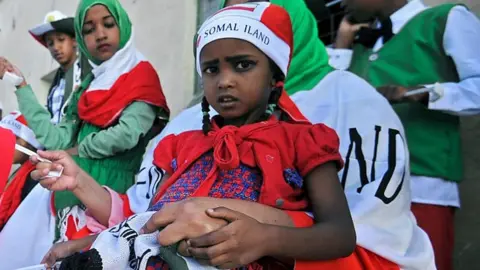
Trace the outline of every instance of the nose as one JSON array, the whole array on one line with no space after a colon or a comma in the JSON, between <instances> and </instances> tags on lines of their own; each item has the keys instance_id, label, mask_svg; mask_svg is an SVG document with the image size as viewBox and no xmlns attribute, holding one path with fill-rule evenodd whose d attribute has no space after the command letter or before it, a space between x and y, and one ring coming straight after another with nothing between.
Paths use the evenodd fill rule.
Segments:
<instances>
[{"instance_id":1,"label":"nose","mask_svg":"<svg viewBox=\"0 0 480 270\"><path fill-rule=\"evenodd\" d=\"M234 87L235 83L235 77L233 73L227 69L223 69L219 74L218 85L217 85L219 89L228 89Z\"/></svg>"},{"instance_id":2,"label":"nose","mask_svg":"<svg viewBox=\"0 0 480 270\"><path fill-rule=\"evenodd\" d=\"M97 42L99 42L104 41L107 37L106 32L104 27L100 26L99 26L95 32L96 33L95 37Z\"/></svg>"}]
</instances>

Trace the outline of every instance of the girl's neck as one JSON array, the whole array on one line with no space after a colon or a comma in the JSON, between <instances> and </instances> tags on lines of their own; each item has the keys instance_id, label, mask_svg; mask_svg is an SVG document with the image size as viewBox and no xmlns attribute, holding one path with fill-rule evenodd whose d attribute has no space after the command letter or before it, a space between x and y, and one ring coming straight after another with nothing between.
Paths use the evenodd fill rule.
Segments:
<instances>
[{"instance_id":1,"label":"girl's neck","mask_svg":"<svg viewBox=\"0 0 480 270\"><path fill-rule=\"evenodd\" d=\"M223 126L230 125L238 127L240 127L244 125L252 124L263 120L262 117L263 117L265 113L265 109L261 110L257 109L257 110L251 112L244 115L243 116L231 119L226 119L222 117L223 119Z\"/></svg>"},{"instance_id":2,"label":"girl's neck","mask_svg":"<svg viewBox=\"0 0 480 270\"><path fill-rule=\"evenodd\" d=\"M406 5L409 2L406 0L389 0L391 1L386 1L386 3L384 7L380 10L377 16L381 20L387 19L389 17L394 13Z\"/></svg>"}]
</instances>

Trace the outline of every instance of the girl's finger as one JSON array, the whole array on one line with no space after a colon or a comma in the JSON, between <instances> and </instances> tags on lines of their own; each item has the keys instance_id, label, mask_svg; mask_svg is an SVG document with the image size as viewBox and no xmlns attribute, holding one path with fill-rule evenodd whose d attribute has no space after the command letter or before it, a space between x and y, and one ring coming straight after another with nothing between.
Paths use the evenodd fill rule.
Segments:
<instances>
[{"instance_id":1,"label":"girl's finger","mask_svg":"<svg viewBox=\"0 0 480 270\"><path fill-rule=\"evenodd\" d=\"M33 180L38 181L42 180L45 176L47 176L50 170L46 169L37 169L33 171L32 171L30 175Z\"/></svg>"},{"instance_id":2,"label":"girl's finger","mask_svg":"<svg viewBox=\"0 0 480 270\"><path fill-rule=\"evenodd\" d=\"M227 241L210 247L202 248L195 248L191 247L187 248L187 252L193 257L197 259L209 260L209 261L213 263L214 262L215 263L211 265L220 265L225 263L227 261L217 261L218 258L221 258L221 255L228 254L230 247L229 242Z\"/></svg>"}]
</instances>

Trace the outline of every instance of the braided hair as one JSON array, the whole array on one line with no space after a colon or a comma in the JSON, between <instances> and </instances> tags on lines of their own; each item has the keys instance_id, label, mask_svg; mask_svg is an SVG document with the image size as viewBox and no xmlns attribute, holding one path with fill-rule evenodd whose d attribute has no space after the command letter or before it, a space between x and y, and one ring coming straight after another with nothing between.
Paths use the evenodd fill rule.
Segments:
<instances>
[{"instance_id":1,"label":"braided hair","mask_svg":"<svg viewBox=\"0 0 480 270\"><path fill-rule=\"evenodd\" d=\"M264 114L260 117L259 121L264 121L268 120L275 111L283 89L285 78L285 76L279 67L271 60L269 60L270 68L273 73L273 78L276 83L274 87L271 92L268 102L267 108ZM204 96L201 103L202 111L203 115L202 122L203 123L202 128L203 133L206 135L210 132L212 127L209 113L210 109L209 107L210 105L207 100L205 96Z\"/></svg>"}]
</instances>

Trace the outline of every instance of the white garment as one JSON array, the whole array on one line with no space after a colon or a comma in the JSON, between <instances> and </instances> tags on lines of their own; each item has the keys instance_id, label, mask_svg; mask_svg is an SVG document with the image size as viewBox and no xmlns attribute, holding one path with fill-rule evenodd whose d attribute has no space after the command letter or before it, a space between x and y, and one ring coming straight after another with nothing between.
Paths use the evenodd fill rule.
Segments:
<instances>
[{"instance_id":1,"label":"white garment","mask_svg":"<svg viewBox=\"0 0 480 270\"><path fill-rule=\"evenodd\" d=\"M477 17L463 6L456 6L450 12L448 16L443 41L443 47L447 55L451 56L456 66L460 79L459 83L448 82L442 84L445 90L443 97L429 104L429 109L438 110L457 115L472 115L480 113L480 54L476 45L480 43L480 22ZM447 206L460 207L460 198L457 183L437 178L421 176L412 176L412 198L414 202ZM390 16L393 34L397 34L408 21L416 15L428 8L421 0L413 0ZM330 56L330 64L337 69L346 70L350 64L353 52L348 49L327 49ZM373 51L378 51L383 45L383 36L374 45Z\"/></svg>"},{"instance_id":2,"label":"white garment","mask_svg":"<svg viewBox=\"0 0 480 270\"><path fill-rule=\"evenodd\" d=\"M62 116L61 109L63 105L64 102L65 86L66 83L64 78L62 78L58 83L58 84L53 87L48 98L51 102L51 107L50 109L53 115L51 120L51 124L52 123L56 125L61 121Z\"/></svg>"},{"instance_id":3,"label":"white garment","mask_svg":"<svg viewBox=\"0 0 480 270\"><path fill-rule=\"evenodd\" d=\"M403 126L388 102L383 98L366 82L350 72L334 71L325 77L313 90L298 92L291 97L305 116L314 123L323 123L336 130L340 138L340 152L349 165L339 173L340 181L345 177L345 192L353 218L357 235L357 244L399 265L403 269L415 269L422 270L435 269L433 258L433 251L428 237L417 225L414 217L410 210L411 202L408 151L404 138ZM143 170L139 175L137 183L128 192L130 206L136 213L145 212L150 202L152 191L158 183L157 174L151 173L154 148L163 137L169 134L175 134L194 129L201 129L202 123L201 105L199 104L182 112L170 122L161 134L154 141L142 165ZM351 155L347 158L349 151L351 134L354 138L357 133L362 142L361 151L353 146ZM362 178L366 183L359 194L358 188L362 186ZM392 139L389 144L389 134L396 135ZM391 178L385 173L391 168ZM375 172L374 178L371 178L373 167ZM387 185L384 193L380 187ZM379 130L377 139L375 130ZM386 175L385 182L381 179ZM388 198L394 198L391 202Z\"/></svg>"},{"instance_id":4,"label":"white garment","mask_svg":"<svg viewBox=\"0 0 480 270\"><path fill-rule=\"evenodd\" d=\"M37 185L20 205L0 233L0 270L10 270L39 264L42 259L51 247L54 240L55 232L55 219L50 210L51 192L45 189L41 185Z\"/></svg>"}]
</instances>

